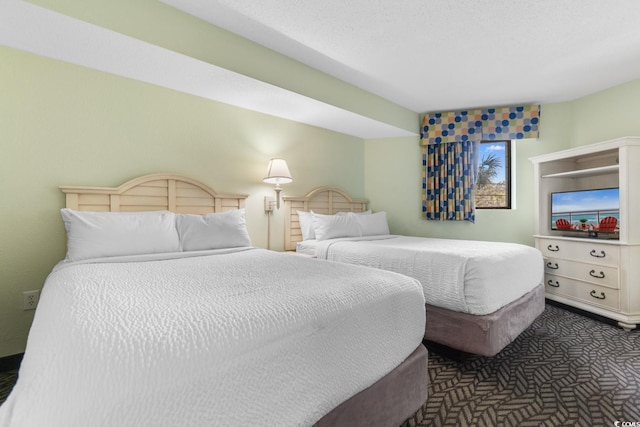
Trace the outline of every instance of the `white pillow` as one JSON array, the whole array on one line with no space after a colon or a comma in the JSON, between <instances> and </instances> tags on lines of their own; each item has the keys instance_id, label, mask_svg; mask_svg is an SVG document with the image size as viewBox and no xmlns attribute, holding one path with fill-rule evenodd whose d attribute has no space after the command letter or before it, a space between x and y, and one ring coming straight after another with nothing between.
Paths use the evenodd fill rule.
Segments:
<instances>
[{"instance_id":1,"label":"white pillow","mask_svg":"<svg viewBox=\"0 0 640 427\"><path fill-rule=\"evenodd\" d=\"M386 235L390 234L386 214L383 210L369 215L356 215L355 217L359 224L362 232L362 236L381 235Z\"/></svg>"},{"instance_id":2,"label":"white pillow","mask_svg":"<svg viewBox=\"0 0 640 427\"><path fill-rule=\"evenodd\" d=\"M362 234L361 229L355 214L349 212L344 215L325 215L312 213L313 224L316 240L324 240L343 237L360 237Z\"/></svg>"},{"instance_id":3,"label":"white pillow","mask_svg":"<svg viewBox=\"0 0 640 427\"><path fill-rule=\"evenodd\" d=\"M312 240L316 238L313 226L312 212L300 211L298 210L297 212L299 220L301 232L302 234L303 240Z\"/></svg>"},{"instance_id":4,"label":"white pillow","mask_svg":"<svg viewBox=\"0 0 640 427\"><path fill-rule=\"evenodd\" d=\"M251 246L251 241L246 227L245 214L245 208L219 213L214 213L202 215L178 214L176 218L176 224L180 238L181 247L183 251L189 251L215 249Z\"/></svg>"},{"instance_id":5,"label":"white pillow","mask_svg":"<svg viewBox=\"0 0 640 427\"><path fill-rule=\"evenodd\" d=\"M66 260L71 261L103 257L154 253L175 252L180 250L180 244L175 225L175 214L167 211L135 212L97 212L77 211L65 208L61 212L67 234L67 251Z\"/></svg>"},{"instance_id":6,"label":"white pillow","mask_svg":"<svg viewBox=\"0 0 640 427\"><path fill-rule=\"evenodd\" d=\"M371 209L366 211L360 212L355 212L352 214L359 215L367 215L372 213ZM341 212L337 212L336 215L346 215L350 213L351 212L347 212L339 211Z\"/></svg>"},{"instance_id":7,"label":"white pillow","mask_svg":"<svg viewBox=\"0 0 640 427\"><path fill-rule=\"evenodd\" d=\"M303 240L311 240L316 239L314 228L312 215L315 212L311 211L312 212L301 211L297 211ZM355 213L357 215L364 215L371 214L371 210L367 210L367 211ZM341 212L336 213L335 215L346 215L351 212Z\"/></svg>"}]
</instances>

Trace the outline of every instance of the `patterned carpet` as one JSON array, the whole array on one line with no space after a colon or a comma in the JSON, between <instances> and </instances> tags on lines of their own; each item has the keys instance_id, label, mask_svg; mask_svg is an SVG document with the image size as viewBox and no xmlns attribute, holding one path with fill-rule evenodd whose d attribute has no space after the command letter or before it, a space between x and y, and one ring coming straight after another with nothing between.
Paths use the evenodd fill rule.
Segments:
<instances>
[{"instance_id":1,"label":"patterned carpet","mask_svg":"<svg viewBox=\"0 0 640 427\"><path fill-rule=\"evenodd\" d=\"M625 332L614 326L547 304L545 312L513 343L496 356L491 358L458 353L430 345L429 364L430 385L428 402L401 427L444 426L593 426L613 426L615 420L640 423L640 331ZM0 373L0 404L4 401L17 376L16 371Z\"/></svg>"},{"instance_id":2,"label":"patterned carpet","mask_svg":"<svg viewBox=\"0 0 640 427\"><path fill-rule=\"evenodd\" d=\"M428 401L403 427L426 426L613 426L615 420L640 423L640 331L625 332L618 327L547 304L545 312L517 339L496 356L491 358L443 351L429 346L429 370L430 384Z\"/></svg>"},{"instance_id":3,"label":"patterned carpet","mask_svg":"<svg viewBox=\"0 0 640 427\"><path fill-rule=\"evenodd\" d=\"M17 371L9 371L7 372L0 372L0 405L2 404L13 387L17 379Z\"/></svg>"}]
</instances>

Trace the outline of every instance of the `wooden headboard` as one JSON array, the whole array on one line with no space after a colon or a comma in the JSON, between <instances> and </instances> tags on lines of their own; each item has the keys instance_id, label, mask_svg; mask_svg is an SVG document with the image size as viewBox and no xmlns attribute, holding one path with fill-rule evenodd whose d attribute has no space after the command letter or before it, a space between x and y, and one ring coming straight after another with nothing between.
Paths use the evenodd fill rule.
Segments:
<instances>
[{"instance_id":1,"label":"wooden headboard","mask_svg":"<svg viewBox=\"0 0 640 427\"><path fill-rule=\"evenodd\" d=\"M97 187L63 186L58 187L66 194L66 207L71 209L85 211L120 212L167 210L177 213L196 214L204 214L244 208L247 195L239 195L219 194L206 185L194 179L175 174L161 173L142 176L131 180L115 188Z\"/></svg>"},{"instance_id":2,"label":"wooden headboard","mask_svg":"<svg viewBox=\"0 0 640 427\"><path fill-rule=\"evenodd\" d=\"M302 241L302 236L297 211L311 211L321 214L334 214L338 212L362 212L367 210L367 205L368 201L364 199L354 199L341 189L330 187L320 187L311 191L305 196L300 197L290 196L283 197L284 204L285 226L285 250L295 250L297 242Z\"/></svg>"}]
</instances>

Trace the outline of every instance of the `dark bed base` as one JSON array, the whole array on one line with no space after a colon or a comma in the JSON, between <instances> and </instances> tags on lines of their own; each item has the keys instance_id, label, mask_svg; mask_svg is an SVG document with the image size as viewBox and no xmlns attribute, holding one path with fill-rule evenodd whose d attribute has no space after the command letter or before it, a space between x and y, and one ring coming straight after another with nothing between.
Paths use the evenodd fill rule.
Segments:
<instances>
[{"instance_id":1,"label":"dark bed base","mask_svg":"<svg viewBox=\"0 0 640 427\"><path fill-rule=\"evenodd\" d=\"M316 423L313 427L392 427L400 425L411 416L426 402L428 394L428 352L421 343L418 348L394 370L368 388L355 395L335 408Z\"/></svg>"},{"instance_id":2,"label":"dark bed base","mask_svg":"<svg viewBox=\"0 0 640 427\"><path fill-rule=\"evenodd\" d=\"M521 334L544 311L545 303L545 286L541 284L517 300L488 315L474 315L456 312L427 304L426 309L427 314L425 339L457 350L484 356L494 356Z\"/></svg>"}]
</instances>

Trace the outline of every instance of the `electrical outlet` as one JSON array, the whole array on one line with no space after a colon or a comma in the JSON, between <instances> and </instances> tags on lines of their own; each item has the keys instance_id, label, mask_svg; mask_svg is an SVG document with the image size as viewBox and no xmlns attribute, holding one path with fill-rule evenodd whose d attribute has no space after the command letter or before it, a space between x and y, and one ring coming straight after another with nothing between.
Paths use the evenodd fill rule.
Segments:
<instances>
[{"instance_id":1,"label":"electrical outlet","mask_svg":"<svg viewBox=\"0 0 640 427\"><path fill-rule=\"evenodd\" d=\"M34 290L28 291L23 292L23 310L34 310L38 303L40 294L40 290Z\"/></svg>"}]
</instances>

